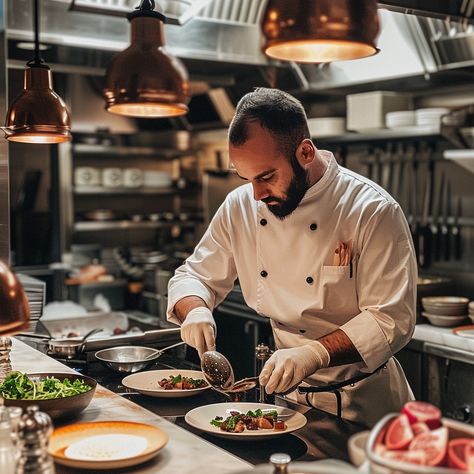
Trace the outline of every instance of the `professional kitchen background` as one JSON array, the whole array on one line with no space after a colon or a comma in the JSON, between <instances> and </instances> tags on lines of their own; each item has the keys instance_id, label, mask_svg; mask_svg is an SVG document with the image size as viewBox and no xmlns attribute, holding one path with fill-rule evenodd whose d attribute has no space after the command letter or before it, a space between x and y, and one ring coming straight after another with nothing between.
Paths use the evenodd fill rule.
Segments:
<instances>
[{"instance_id":1,"label":"professional kitchen background","mask_svg":"<svg viewBox=\"0 0 474 474\"><path fill-rule=\"evenodd\" d=\"M415 242L426 227L435 235L432 248L417 255L420 268L419 295L454 295L474 299L474 149L474 32L469 20L459 21L454 17L466 2L454 1L444 8L432 2L380 2L381 32L378 43L380 53L367 59L337 63L305 65L272 61L261 53L261 18L266 2L262 0L163 1L156 4L177 23L164 25L167 50L182 60L190 76L192 97L187 115L172 119L130 119L105 112L102 92L105 70L112 57L129 45L129 25L124 15L139 3L134 0L42 0L41 5L41 53L54 72L54 88L66 102L72 118L72 142L53 146L0 142L0 257L9 258L15 272L46 283L46 303L72 300L91 312L109 306L111 311L124 311L153 328L165 324L167 280L191 251L226 193L242 183L229 167L225 132L241 95L258 86L281 88L300 98L306 109L316 147L333 151L339 163L380 183L400 202L411 225ZM471 422L470 406L474 403L473 353L439 338L450 331L429 326L419 301L418 320L424 326L399 356L417 397L438 404L446 414ZM269 322L246 307L237 286L215 313L218 324L218 346L233 362L240 375L246 376L255 370L255 347L260 341L272 345ZM24 66L32 53L32 12L29 0L4 0L2 4L0 98L1 110L21 91ZM92 282L84 267L99 271ZM388 117L387 113L406 110L414 113Z\"/></svg>"}]
</instances>

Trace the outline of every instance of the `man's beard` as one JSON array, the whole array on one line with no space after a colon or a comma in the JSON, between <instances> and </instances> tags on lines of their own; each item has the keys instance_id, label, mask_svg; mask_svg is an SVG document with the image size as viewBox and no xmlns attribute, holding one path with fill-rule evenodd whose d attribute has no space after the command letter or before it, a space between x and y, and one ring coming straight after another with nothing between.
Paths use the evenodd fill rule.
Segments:
<instances>
[{"instance_id":1,"label":"man's beard","mask_svg":"<svg viewBox=\"0 0 474 474\"><path fill-rule=\"evenodd\" d=\"M282 220L291 214L299 205L309 187L309 182L307 172L301 167L296 158L292 158L290 162L293 170L293 177L286 192L286 199L274 197L268 197L262 200L265 203L278 201L278 204L271 205L267 204L267 206L271 213Z\"/></svg>"}]
</instances>

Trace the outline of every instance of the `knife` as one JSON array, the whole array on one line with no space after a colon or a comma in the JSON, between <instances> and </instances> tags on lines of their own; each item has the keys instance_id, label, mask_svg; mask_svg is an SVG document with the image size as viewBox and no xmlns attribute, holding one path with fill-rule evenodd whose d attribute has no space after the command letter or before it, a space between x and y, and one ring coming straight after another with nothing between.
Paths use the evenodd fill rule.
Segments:
<instances>
[{"instance_id":1,"label":"knife","mask_svg":"<svg viewBox=\"0 0 474 474\"><path fill-rule=\"evenodd\" d=\"M444 192L445 182L445 176L442 172L439 183L433 194L435 200L433 204L433 209L430 229L432 234L432 242L433 258L435 261L439 261L441 257L441 244L440 233L439 218L442 212L442 197Z\"/></svg>"},{"instance_id":2,"label":"knife","mask_svg":"<svg viewBox=\"0 0 474 474\"><path fill-rule=\"evenodd\" d=\"M450 260L450 244L449 237L450 231L448 223L448 218L450 210L450 184L447 180L446 183L442 199L443 201L443 207L441 224L440 228L441 252L441 258L445 260Z\"/></svg>"},{"instance_id":3,"label":"knife","mask_svg":"<svg viewBox=\"0 0 474 474\"><path fill-rule=\"evenodd\" d=\"M462 248L461 229L459 225L459 218L462 212L462 200L460 196L455 199L456 203L453 219L454 219L453 224L451 228L452 254L456 260L461 260L462 256Z\"/></svg>"},{"instance_id":4,"label":"knife","mask_svg":"<svg viewBox=\"0 0 474 474\"><path fill-rule=\"evenodd\" d=\"M425 268L429 266L431 258L431 246L432 236L430 227L428 223L428 217L430 213L430 209L432 190L432 178L434 171L434 162L432 158L432 149L431 147L426 150L428 171L428 175L425 181L425 186L422 206L422 210L420 224L418 230L418 262L421 268Z\"/></svg>"}]
</instances>

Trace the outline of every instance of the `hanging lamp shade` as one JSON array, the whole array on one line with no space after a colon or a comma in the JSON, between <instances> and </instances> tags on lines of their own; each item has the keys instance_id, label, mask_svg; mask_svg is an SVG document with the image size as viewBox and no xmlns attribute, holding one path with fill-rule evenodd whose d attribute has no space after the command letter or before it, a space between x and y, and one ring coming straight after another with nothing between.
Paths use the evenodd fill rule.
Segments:
<instances>
[{"instance_id":1,"label":"hanging lamp shade","mask_svg":"<svg viewBox=\"0 0 474 474\"><path fill-rule=\"evenodd\" d=\"M376 0L305 0L301 1L281 0L269 0L263 17L262 30L265 40L263 48L264 53L270 57L276 59L306 63L320 63L361 58L373 55L378 52L375 42L379 32L379 24Z\"/></svg>"},{"instance_id":2,"label":"hanging lamp shade","mask_svg":"<svg viewBox=\"0 0 474 474\"><path fill-rule=\"evenodd\" d=\"M142 1L140 7L131 13L127 17L131 24L131 43L128 48L115 56L108 68L103 92L106 103L106 111L126 116L148 118L171 117L182 115L188 112L187 103L189 99L189 84L185 68L178 59L170 55L163 49L164 43L164 16L154 10L154 1Z\"/></svg>"},{"instance_id":3,"label":"hanging lamp shade","mask_svg":"<svg viewBox=\"0 0 474 474\"><path fill-rule=\"evenodd\" d=\"M7 114L4 130L7 140L24 143L36 143L43 144L60 143L71 139L70 131L71 128L69 114L65 104L61 98L52 88L52 75L48 66L31 64L24 70L24 89L12 103Z\"/></svg>"},{"instance_id":4,"label":"hanging lamp shade","mask_svg":"<svg viewBox=\"0 0 474 474\"><path fill-rule=\"evenodd\" d=\"M65 142L71 139L71 127L69 114L65 104L59 95L54 92L52 85L52 76L50 68L44 63L40 53L39 30L39 0L33 0L35 49L34 58L28 62L24 74L23 90L11 104L6 116L5 125L2 129L5 133L5 137L10 141L26 143L48 144Z\"/></svg>"},{"instance_id":5,"label":"hanging lamp shade","mask_svg":"<svg viewBox=\"0 0 474 474\"><path fill-rule=\"evenodd\" d=\"M15 275L5 263L0 260L0 337L17 333L26 330L29 326L30 313L28 300L21 284Z\"/></svg>"}]
</instances>

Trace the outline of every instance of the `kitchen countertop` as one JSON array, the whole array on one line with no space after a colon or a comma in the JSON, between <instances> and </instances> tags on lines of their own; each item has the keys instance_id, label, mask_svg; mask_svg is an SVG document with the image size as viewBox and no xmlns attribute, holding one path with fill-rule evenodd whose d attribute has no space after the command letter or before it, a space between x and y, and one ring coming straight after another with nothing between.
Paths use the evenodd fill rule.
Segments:
<instances>
[{"instance_id":1,"label":"kitchen countertop","mask_svg":"<svg viewBox=\"0 0 474 474\"><path fill-rule=\"evenodd\" d=\"M252 465L267 462L270 455L276 452L288 452L294 460L307 461L331 458L347 460L347 440L353 434L364 429L363 426L338 419L332 415L316 410L294 405L284 399L278 399L276 403L280 405L287 405L304 412L308 419L308 424L296 433L288 434L273 440L249 443L215 437L202 433L186 424L184 417L185 413L196 406L225 401L221 395L211 390L206 391L200 396L181 399L157 399L134 394L119 395L113 392L123 393L127 390L119 383L123 377L119 374L109 373L98 363L88 364L88 375L99 380L103 385L98 385L95 396L88 408L78 416L77 421L124 420L148 423L163 429L169 436L169 442L155 459L143 465L128 469L127 473L147 474L156 472L185 474L208 471L210 465L221 473L233 472L245 469ZM11 358L13 369L28 372L50 371L73 372L70 368L14 338ZM159 363L150 369L166 368L180 361L162 356ZM73 473L78 471L57 466L57 474ZM181 360L181 366L185 367L186 362Z\"/></svg>"},{"instance_id":2,"label":"kitchen countertop","mask_svg":"<svg viewBox=\"0 0 474 474\"><path fill-rule=\"evenodd\" d=\"M454 328L447 328L434 326L430 324L416 324L413 339L424 342L428 342L462 350L474 352L474 339L471 339L453 334L452 329Z\"/></svg>"}]
</instances>

